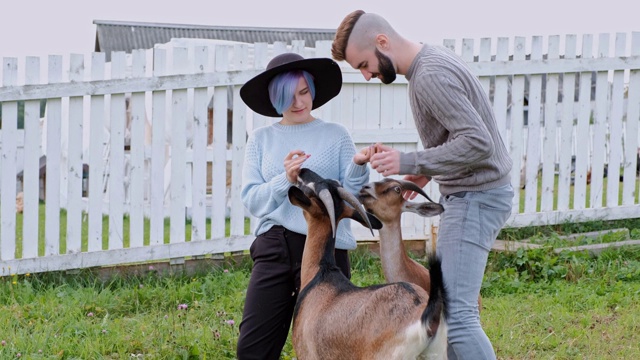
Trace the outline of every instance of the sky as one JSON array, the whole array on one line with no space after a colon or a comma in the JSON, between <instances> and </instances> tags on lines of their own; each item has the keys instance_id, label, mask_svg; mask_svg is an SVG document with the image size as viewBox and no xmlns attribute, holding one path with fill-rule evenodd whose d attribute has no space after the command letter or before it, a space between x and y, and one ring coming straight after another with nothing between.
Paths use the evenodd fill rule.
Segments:
<instances>
[{"instance_id":1,"label":"sky","mask_svg":"<svg viewBox=\"0 0 640 360\"><path fill-rule=\"evenodd\" d=\"M316 1L302 0L125 0L92 1L80 0L13 0L4 2L0 17L0 58L7 57L83 54L94 50L96 29L93 20L107 20L230 26L336 28L345 15L354 10L360 9L382 15L403 35L411 40L441 44L443 39L452 39L492 37L540 36L593 33L608 33L640 31L638 17L640 2L633 0L442 0L322 0Z\"/></svg>"}]
</instances>

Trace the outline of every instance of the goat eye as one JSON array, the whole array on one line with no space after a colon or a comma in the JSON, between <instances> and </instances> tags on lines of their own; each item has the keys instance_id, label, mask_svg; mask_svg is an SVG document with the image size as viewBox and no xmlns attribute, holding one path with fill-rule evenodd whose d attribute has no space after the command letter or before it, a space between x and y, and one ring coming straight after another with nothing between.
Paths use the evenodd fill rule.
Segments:
<instances>
[{"instance_id":1,"label":"goat eye","mask_svg":"<svg viewBox=\"0 0 640 360\"><path fill-rule=\"evenodd\" d=\"M401 193L401 191L400 187L397 186L393 188L394 191L399 194Z\"/></svg>"}]
</instances>

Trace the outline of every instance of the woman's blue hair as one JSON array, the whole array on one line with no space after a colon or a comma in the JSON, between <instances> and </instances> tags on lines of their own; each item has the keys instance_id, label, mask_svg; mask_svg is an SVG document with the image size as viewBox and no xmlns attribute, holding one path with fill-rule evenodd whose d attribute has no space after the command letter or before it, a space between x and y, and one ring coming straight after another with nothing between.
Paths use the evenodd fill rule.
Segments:
<instances>
[{"instance_id":1,"label":"woman's blue hair","mask_svg":"<svg viewBox=\"0 0 640 360\"><path fill-rule=\"evenodd\" d=\"M308 85L312 99L315 99L315 87L312 75L306 71L302 70L293 70L276 75L270 82L268 88L270 100L275 109L278 114L282 114L286 110L292 105L294 96L300 77L304 77Z\"/></svg>"}]
</instances>

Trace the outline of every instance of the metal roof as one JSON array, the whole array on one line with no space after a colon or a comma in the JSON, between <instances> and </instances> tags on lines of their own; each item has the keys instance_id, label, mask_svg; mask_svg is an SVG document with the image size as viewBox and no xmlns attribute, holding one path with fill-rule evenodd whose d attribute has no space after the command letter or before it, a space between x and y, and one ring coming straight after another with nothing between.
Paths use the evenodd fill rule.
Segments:
<instances>
[{"instance_id":1,"label":"metal roof","mask_svg":"<svg viewBox=\"0 0 640 360\"><path fill-rule=\"evenodd\" d=\"M270 43L279 41L291 44L291 40L305 40L305 46L314 47L317 40L333 40L336 29L282 28L193 25L135 22L95 20L93 22L96 26L95 52L106 52L107 60L110 60L111 51L124 51L128 53L135 49L151 49L154 45L168 42L173 38L190 38L213 39L253 43L259 42Z\"/></svg>"}]
</instances>

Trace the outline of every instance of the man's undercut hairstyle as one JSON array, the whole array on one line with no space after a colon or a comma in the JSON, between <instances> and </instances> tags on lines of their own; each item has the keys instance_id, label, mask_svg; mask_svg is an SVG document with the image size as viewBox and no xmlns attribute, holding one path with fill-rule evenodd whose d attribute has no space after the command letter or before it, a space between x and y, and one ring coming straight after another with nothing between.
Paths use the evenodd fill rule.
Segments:
<instances>
[{"instance_id":1,"label":"man's undercut hairstyle","mask_svg":"<svg viewBox=\"0 0 640 360\"><path fill-rule=\"evenodd\" d=\"M346 59L345 53L348 42L354 27L357 22L360 18L365 12L362 10L355 10L346 16L341 23L338 28L335 35L331 50L333 58L337 61L342 61Z\"/></svg>"},{"instance_id":2,"label":"man's undercut hairstyle","mask_svg":"<svg viewBox=\"0 0 640 360\"><path fill-rule=\"evenodd\" d=\"M312 100L315 99L315 87L313 77L309 72L302 70L295 70L279 74L271 80L268 87L269 95L272 104L278 114L282 115L288 108L292 106L294 97L299 80L302 76L306 80Z\"/></svg>"}]
</instances>

